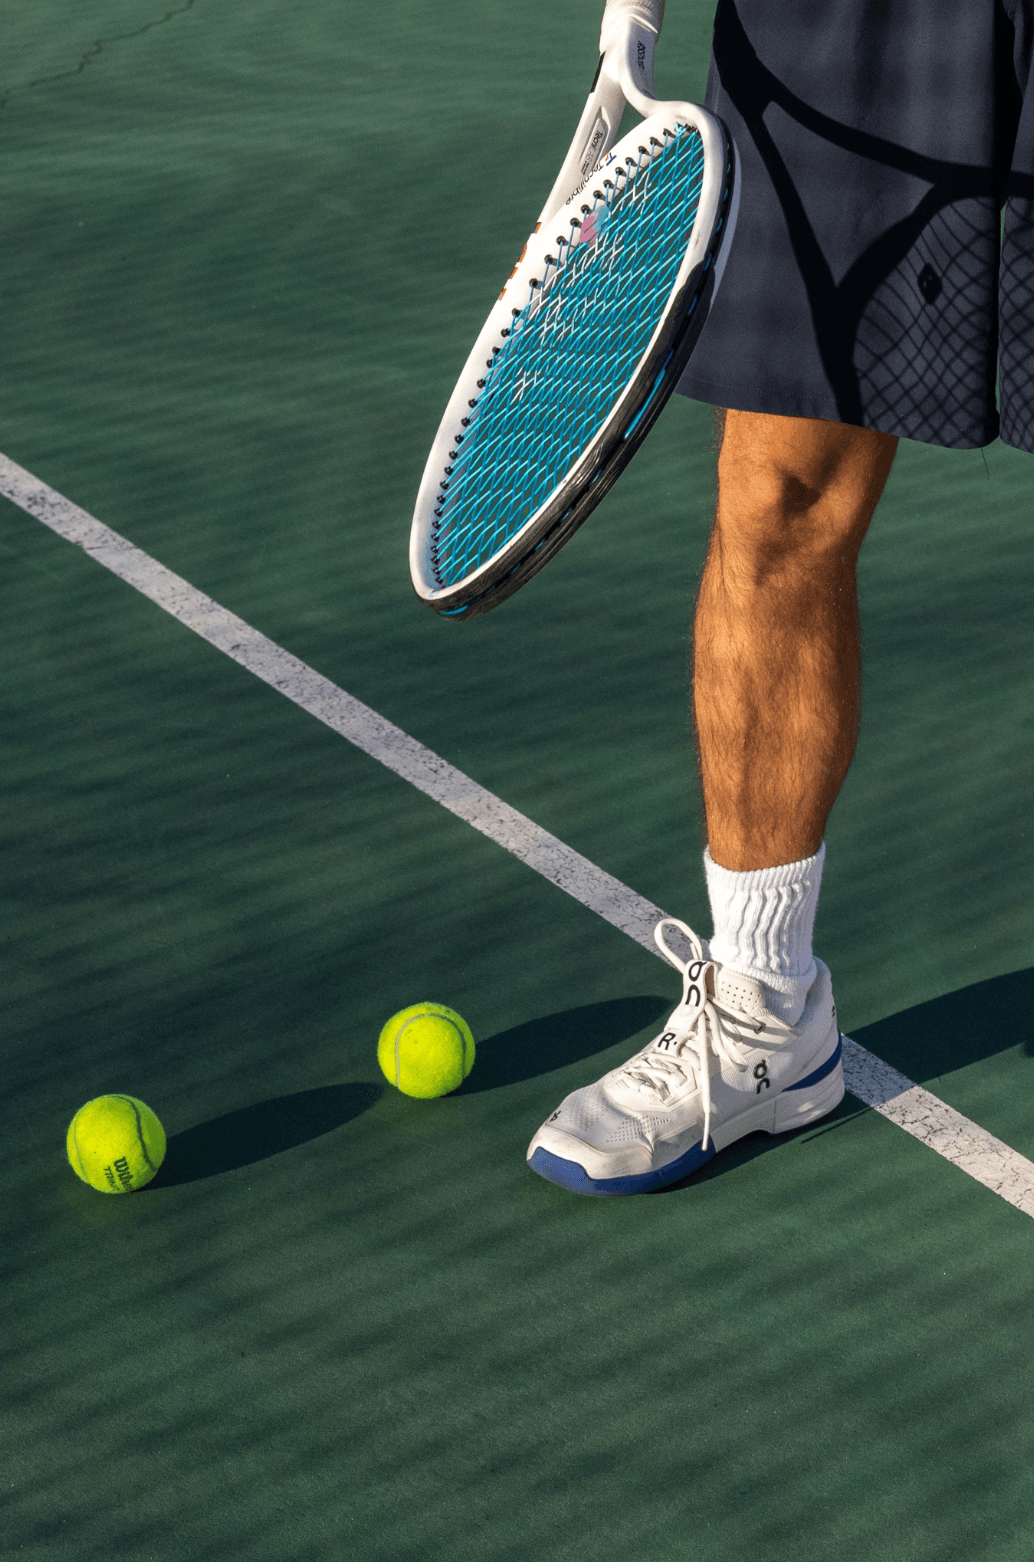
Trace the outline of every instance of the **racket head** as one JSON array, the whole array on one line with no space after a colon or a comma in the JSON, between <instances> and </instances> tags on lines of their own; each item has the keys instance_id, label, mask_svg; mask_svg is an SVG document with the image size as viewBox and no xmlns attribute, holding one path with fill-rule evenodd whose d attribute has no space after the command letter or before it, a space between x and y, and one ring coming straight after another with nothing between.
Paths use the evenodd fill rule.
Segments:
<instances>
[{"instance_id":1,"label":"racket head","mask_svg":"<svg viewBox=\"0 0 1034 1562\"><path fill-rule=\"evenodd\" d=\"M430 607L449 617L476 617L510 595L548 561L594 509L636 451L676 385L705 320L735 220L736 192L733 144L720 122L696 104L665 104L619 141L564 205L533 232L472 350L447 407L424 470L411 531L410 566L415 591Z\"/></svg>"}]
</instances>

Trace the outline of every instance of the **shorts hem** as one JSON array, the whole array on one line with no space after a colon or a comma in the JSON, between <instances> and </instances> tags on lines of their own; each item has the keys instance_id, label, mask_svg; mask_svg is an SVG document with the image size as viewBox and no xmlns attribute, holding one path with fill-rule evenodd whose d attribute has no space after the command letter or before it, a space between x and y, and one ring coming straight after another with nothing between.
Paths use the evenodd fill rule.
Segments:
<instances>
[{"instance_id":1,"label":"shorts hem","mask_svg":"<svg viewBox=\"0 0 1034 1562\"><path fill-rule=\"evenodd\" d=\"M843 417L828 403L782 393L746 392L733 383L699 379L687 373L676 387L678 394L718 407L757 413L843 423L897 436L937 447L962 450L983 448L1001 437L1005 443L1014 444L1012 437L1001 436L997 415L983 425L974 425L962 432L956 430L949 436L939 437L927 430L921 430L903 420L879 417L862 421ZM1015 447L1034 453L1034 443Z\"/></svg>"}]
</instances>

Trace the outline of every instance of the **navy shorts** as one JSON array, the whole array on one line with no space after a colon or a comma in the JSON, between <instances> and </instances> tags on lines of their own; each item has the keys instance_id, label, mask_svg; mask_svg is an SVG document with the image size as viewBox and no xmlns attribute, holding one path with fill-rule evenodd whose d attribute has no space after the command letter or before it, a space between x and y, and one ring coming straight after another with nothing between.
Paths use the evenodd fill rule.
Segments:
<instances>
[{"instance_id":1,"label":"navy shorts","mask_svg":"<svg viewBox=\"0 0 1034 1562\"><path fill-rule=\"evenodd\" d=\"M719 292L679 391L721 407L845 422L952 448L980 447L999 435L1007 444L1034 451L1034 89L1026 96L1034 39L1034 0L718 0L706 104L733 132L742 183L738 226Z\"/></svg>"}]
</instances>

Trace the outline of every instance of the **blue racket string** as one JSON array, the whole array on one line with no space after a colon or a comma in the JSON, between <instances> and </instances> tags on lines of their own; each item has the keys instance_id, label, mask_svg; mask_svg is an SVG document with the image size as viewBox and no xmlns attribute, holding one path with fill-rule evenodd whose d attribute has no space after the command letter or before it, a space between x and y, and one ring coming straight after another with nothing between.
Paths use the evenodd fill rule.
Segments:
<instances>
[{"instance_id":1,"label":"blue racket string","mask_svg":"<svg viewBox=\"0 0 1034 1562\"><path fill-rule=\"evenodd\" d=\"M600 173L601 183L567 239L559 238L527 305L519 312L479 383L481 388L457 436L441 484L431 538L431 561L441 586L456 584L500 551L552 495L606 419L643 356L669 298L695 223L703 176L704 152L698 131L678 125L637 160Z\"/></svg>"}]
</instances>

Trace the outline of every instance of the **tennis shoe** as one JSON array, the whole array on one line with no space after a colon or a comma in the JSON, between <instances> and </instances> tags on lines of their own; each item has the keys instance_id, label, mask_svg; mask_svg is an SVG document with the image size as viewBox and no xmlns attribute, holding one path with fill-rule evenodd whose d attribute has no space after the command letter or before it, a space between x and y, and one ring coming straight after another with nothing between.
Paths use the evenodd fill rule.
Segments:
<instances>
[{"instance_id":1,"label":"tennis shoe","mask_svg":"<svg viewBox=\"0 0 1034 1562\"><path fill-rule=\"evenodd\" d=\"M665 918L654 931L661 953L683 974L683 996L662 1032L628 1062L566 1097L533 1137L526 1157L533 1171L564 1188L587 1195L618 1195L655 1191L686 1177L710 1160L716 1152L752 1132L782 1133L801 1127L829 1113L844 1096L840 1037L828 969L820 961L800 1019L791 1027L769 1011L762 985L711 960L704 944L683 922ZM677 927L691 948L688 960L668 945L666 932Z\"/></svg>"}]
</instances>

